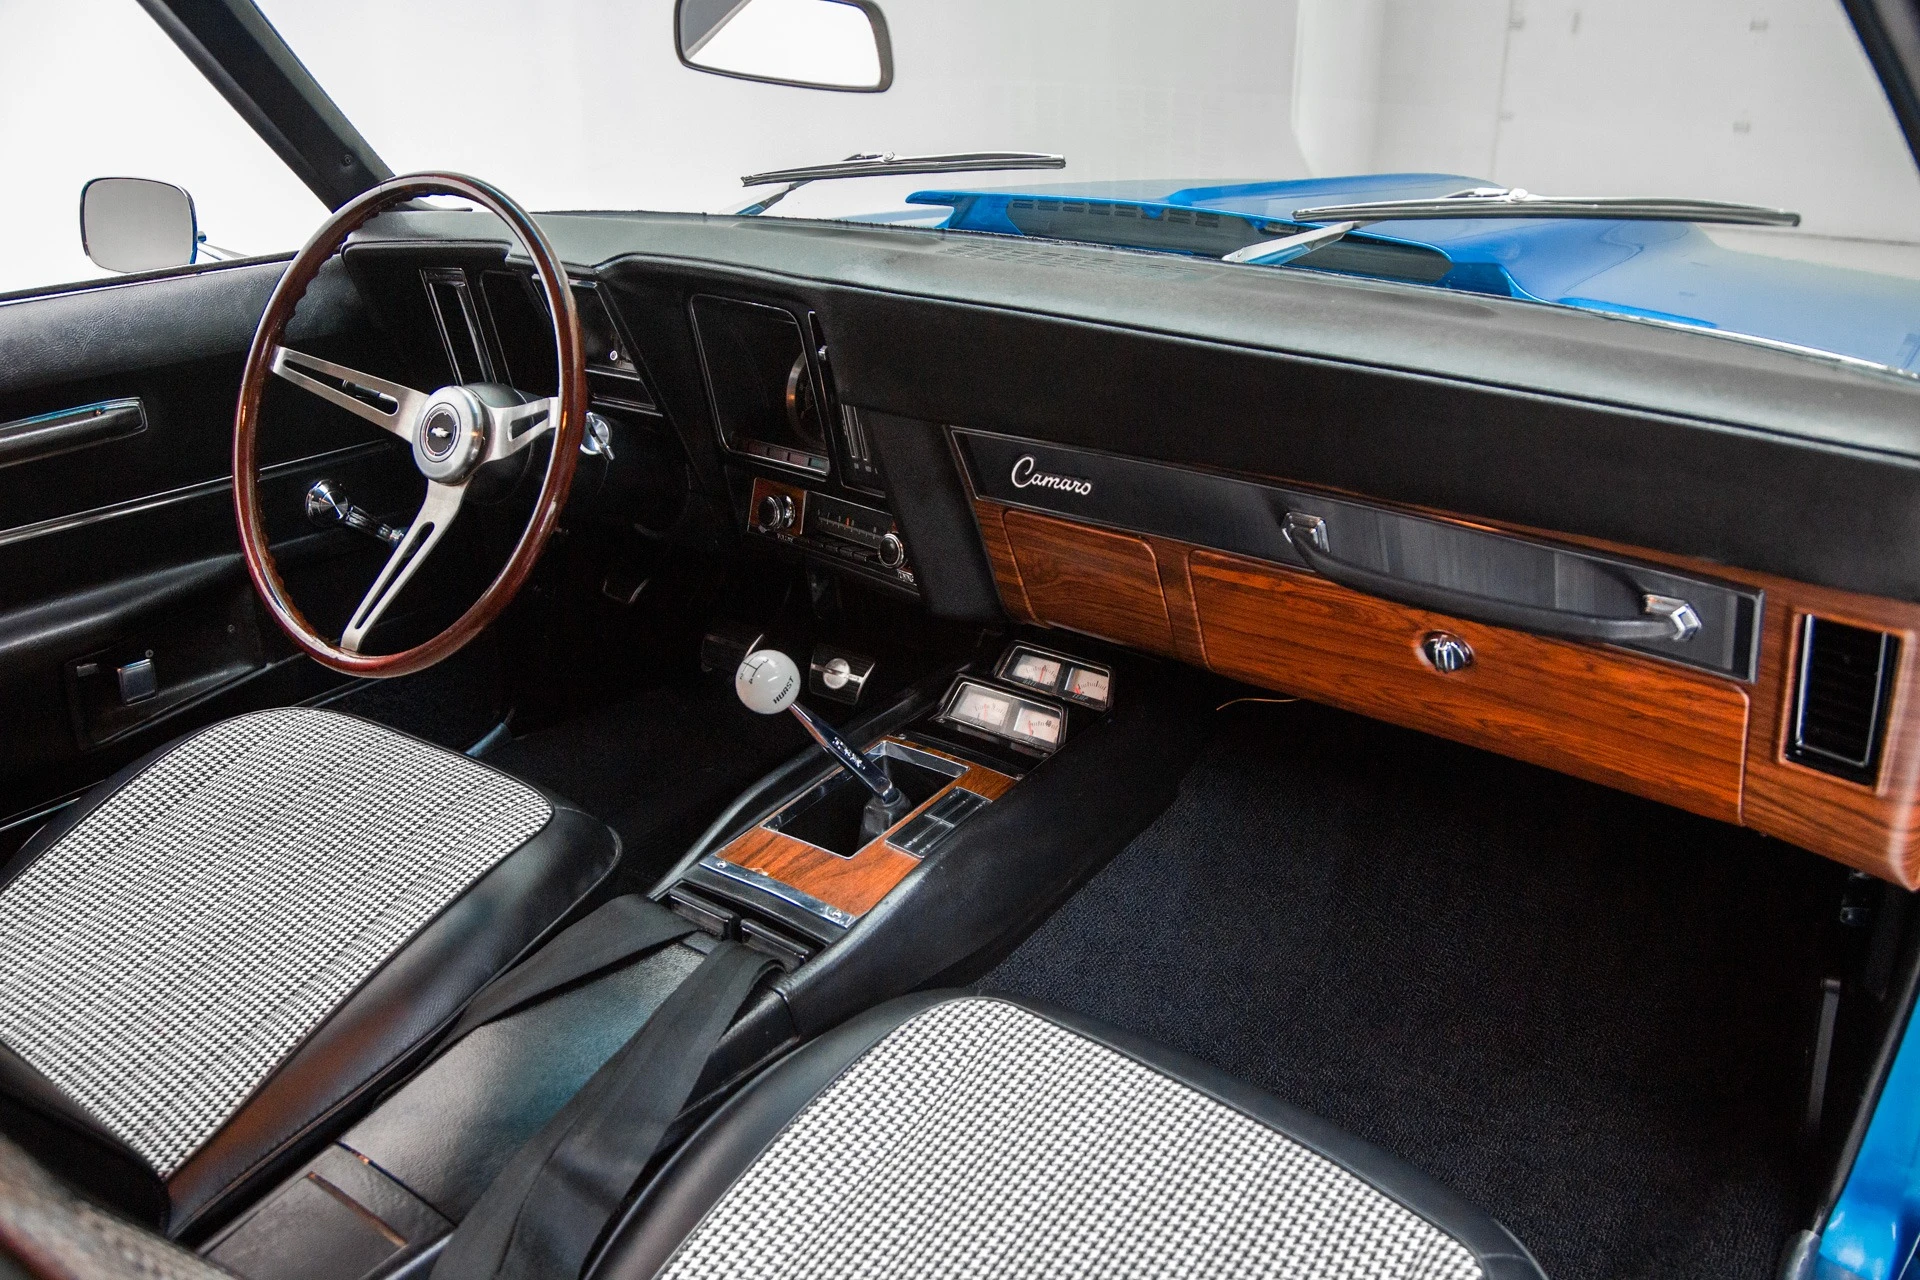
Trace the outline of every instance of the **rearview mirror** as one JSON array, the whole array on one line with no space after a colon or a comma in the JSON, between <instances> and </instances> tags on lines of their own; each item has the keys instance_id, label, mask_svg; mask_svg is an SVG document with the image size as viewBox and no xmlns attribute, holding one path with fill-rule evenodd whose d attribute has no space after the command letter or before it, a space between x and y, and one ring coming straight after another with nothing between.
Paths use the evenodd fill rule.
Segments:
<instances>
[{"instance_id":1,"label":"rearview mirror","mask_svg":"<svg viewBox=\"0 0 1920 1280\"><path fill-rule=\"evenodd\" d=\"M676 39L680 60L690 68L740 78L794 86L858 92L886 91L892 80L891 46L884 17L873 0L677 0Z\"/></svg>"},{"instance_id":2,"label":"rearview mirror","mask_svg":"<svg viewBox=\"0 0 1920 1280\"><path fill-rule=\"evenodd\" d=\"M197 252L197 223L192 197L181 187L153 180L122 176L91 179L82 189L80 214L83 249L94 264L113 272L137 272L192 264Z\"/></svg>"}]
</instances>

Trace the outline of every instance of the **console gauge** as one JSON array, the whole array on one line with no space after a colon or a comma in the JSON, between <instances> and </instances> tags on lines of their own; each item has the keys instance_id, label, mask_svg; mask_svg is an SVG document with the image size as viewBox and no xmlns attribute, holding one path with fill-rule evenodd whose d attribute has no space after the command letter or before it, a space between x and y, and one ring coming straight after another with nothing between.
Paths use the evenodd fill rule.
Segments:
<instances>
[{"instance_id":1,"label":"console gauge","mask_svg":"<svg viewBox=\"0 0 1920 1280\"><path fill-rule=\"evenodd\" d=\"M962 677L956 682L937 718L1027 747L1049 752L1058 747L1064 738L1065 709Z\"/></svg>"},{"instance_id":2,"label":"console gauge","mask_svg":"<svg viewBox=\"0 0 1920 1280\"><path fill-rule=\"evenodd\" d=\"M1062 664L1057 660L1033 652L1022 652L1016 658L1008 672L1009 677L1022 683L1051 690L1058 685Z\"/></svg>"},{"instance_id":3,"label":"console gauge","mask_svg":"<svg viewBox=\"0 0 1920 1280\"><path fill-rule=\"evenodd\" d=\"M1066 695L1094 706L1106 707L1110 696L1111 677L1106 672L1091 668L1075 666L1071 669L1063 690Z\"/></svg>"},{"instance_id":4,"label":"console gauge","mask_svg":"<svg viewBox=\"0 0 1920 1280\"><path fill-rule=\"evenodd\" d=\"M997 678L1052 694L1097 710L1106 710L1112 701L1112 673L1108 668L1017 642L1007 650L994 670Z\"/></svg>"}]
</instances>

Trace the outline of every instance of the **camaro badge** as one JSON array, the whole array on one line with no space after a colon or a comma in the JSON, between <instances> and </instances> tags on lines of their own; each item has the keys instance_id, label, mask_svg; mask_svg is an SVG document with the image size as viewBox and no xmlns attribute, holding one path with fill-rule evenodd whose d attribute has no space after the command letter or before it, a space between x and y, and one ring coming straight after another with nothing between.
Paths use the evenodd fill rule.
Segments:
<instances>
[{"instance_id":1,"label":"camaro badge","mask_svg":"<svg viewBox=\"0 0 1920 1280\"><path fill-rule=\"evenodd\" d=\"M1093 484L1089 479L1053 474L1039 470L1034 457L1029 454L1022 456L1013 463L1010 479L1015 488L1039 487L1082 496L1090 495L1093 490Z\"/></svg>"}]
</instances>

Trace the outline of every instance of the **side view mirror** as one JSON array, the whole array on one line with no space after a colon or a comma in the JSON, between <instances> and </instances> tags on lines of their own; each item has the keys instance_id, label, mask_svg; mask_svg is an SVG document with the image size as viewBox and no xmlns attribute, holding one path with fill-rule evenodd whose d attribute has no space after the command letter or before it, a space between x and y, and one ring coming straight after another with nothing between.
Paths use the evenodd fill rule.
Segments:
<instances>
[{"instance_id":1,"label":"side view mirror","mask_svg":"<svg viewBox=\"0 0 1920 1280\"><path fill-rule=\"evenodd\" d=\"M84 252L97 265L112 272L136 272L192 264L198 245L197 221L192 197L181 187L149 179L106 176L88 181L81 192L80 218Z\"/></svg>"},{"instance_id":2,"label":"side view mirror","mask_svg":"<svg viewBox=\"0 0 1920 1280\"><path fill-rule=\"evenodd\" d=\"M874 0L676 0L676 43L681 62L691 68L725 76L793 86L857 92L882 92L892 81L891 46L885 19Z\"/></svg>"}]
</instances>

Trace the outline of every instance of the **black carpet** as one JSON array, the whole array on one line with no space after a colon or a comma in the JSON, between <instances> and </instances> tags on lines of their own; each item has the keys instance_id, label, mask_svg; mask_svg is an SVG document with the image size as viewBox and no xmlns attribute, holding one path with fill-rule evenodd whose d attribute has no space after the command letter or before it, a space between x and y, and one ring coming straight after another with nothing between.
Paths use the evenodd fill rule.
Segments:
<instances>
[{"instance_id":1,"label":"black carpet","mask_svg":"<svg viewBox=\"0 0 1920 1280\"><path fill-rule=\"evenodd\" d=\"M609 823L621 836L624 848L623 873L629 888L648 888L746 786L806 746L809 740L791 716L759 716L743 708L728 681L708 684L663 687L501 745L483 756L487 763L552 790Z\"/></svg>"},{"instance_id":2,"label":"black carpet","mask_svg":"<svg viewBox=\"0 0 1920 1280\"><path fill-rule=\"evenodd\" d=\"M489 633L437 665L405 677L362 682L325 704L333 709L361 716L455 751L464 751L499 723L504 711L498 692L498 649Z\"/></svg>"},{"instance_id":3,"label":"black carpet","mask_svg":"<svg viewBox=\"0 0 1920 1280\"><path fill-rule=\"evenodd\" d=\"M982 984L1055 1002L1188 1051L1397 1153L1495 1215L1530 1247L1554 1280L1770 1278L1797 1209L1792 1130L1812 1018L1814 936L1845 875L1840 868L1774 841L1513 762L1304 704L1232 707L1172 807Z\"/></svg>"}]
</instances>

